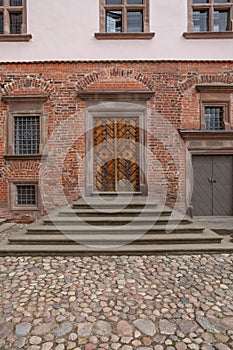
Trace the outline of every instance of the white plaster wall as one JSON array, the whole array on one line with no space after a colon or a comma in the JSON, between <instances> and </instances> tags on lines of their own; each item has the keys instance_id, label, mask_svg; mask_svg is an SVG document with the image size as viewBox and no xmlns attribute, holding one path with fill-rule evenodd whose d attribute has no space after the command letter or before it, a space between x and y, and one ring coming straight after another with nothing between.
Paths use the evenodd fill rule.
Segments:
<instances>
[{"instance_id":1,"label":"white plaster wall","mask_svg":"<svg viewBox=\"0 0 233 350\"><path fill-rule=\"evenodd\" d=\"M207 59L214 60L224 60L233 59L233 39L217 40L187 40L182 37L182 33L187 31L187 0L150 0L151 30L156 32L156 36L151 40L96 40L93 34L99 31L99 0L28 0L28 32L33 36L32 41L24 43L17 42L11 43L0 42L0 61L29 61L52 60L146 60L178 59L185 60L203 60Z\"/></svg>"}]
</instances>

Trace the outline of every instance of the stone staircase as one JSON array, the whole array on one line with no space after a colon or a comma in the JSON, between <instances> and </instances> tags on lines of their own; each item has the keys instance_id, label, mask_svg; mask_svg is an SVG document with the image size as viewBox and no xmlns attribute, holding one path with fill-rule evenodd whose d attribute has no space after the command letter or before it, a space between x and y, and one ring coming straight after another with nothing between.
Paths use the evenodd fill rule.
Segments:
<instances>
[{"instance_id":1,"label":"stone staircase","mask_svg":"<svg viewBox=\"0 0 233 350\"><path fill-rule=\"evenodd\" d=\"M221 243L222 237L199 224L194 224L190 218L182 214L145 197L127 197L95 197L81 198L70 206L61 209L57 212L47 216L40 220L30 225L23 231L10 237L8 241L0 246L0 254L6 253L37 254L66 254L85 255L108 254L145 254L168 253L223 251ZM229 246L224 250L229 251ZM233 252L233 243L231 249Z\"/></svg>"}]
</instances>

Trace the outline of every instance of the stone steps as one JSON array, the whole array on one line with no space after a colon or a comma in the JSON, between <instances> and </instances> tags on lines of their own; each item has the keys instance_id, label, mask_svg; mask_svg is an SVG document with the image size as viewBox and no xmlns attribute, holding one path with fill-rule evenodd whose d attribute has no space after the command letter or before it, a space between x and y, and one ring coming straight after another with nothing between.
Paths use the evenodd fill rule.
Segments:
<instances>
[{"instance_id":1,"label":"stone steps","mask_svg":"<svg viewBox=\"0 0 233 350\"><path fill-rule=\"evenodd\" d=\"M67 234L71 234L82 233L95 235L105 233L110 234L117 234L122 235L131 232L135 234L143 234L147 232L149 234L169 234L169 232L178 233L180 234L185 233L195 234L203 232L203 227L199 225L177 225L179 226L171 225L135 225L131 224L123 226L106 226L108 225L102 226L82 225L78 226L70 224L71 225L62 225L58 226L48 225L42 225L34 224L27 227L27 234L53 234L55 235L60 233Z\"/></svg>"},{"instance_id":2,"label":"stone steps","mask_svg":"<svg viewBox=\"0 0 233 350\"><path fill-rule=\"evenodd\" d=\"M145 224L151 225L155 224L156 225L167 225L168 223L171 225L175 225L180 223L185 224L189 224L193 221L188 217L178 216L174 217L166 216L161 216L161 217L153 215L154 216L136 216L138 217L126 216L122 217L118 216L116 217L109 214L109 215L102 216L98 217L99 216L90 217L92 216L72 217L68 217L70 218L48 216L43 220L45 225L65 225L70 224L79 226L83 226L87 224L98 226L111 225L115 226L124 225L131 223L135 225L139 224L140 225L147 225Z\"/></svg>"},{"instance_id":3,"label":"stone steps","mask_svg":"<svg viewBox=\"0 0 233 350\"><path fill-rule=\"evenodd\" d=\"M83 198L73 203L73 205L62 208L57 212L47 216L30 225L23 231L9 238L8 244L0 246L0 255L9 252L16 255L18 251L27 254L33 253L64 254L115 254L148 254L170 252L180 253L186 251L194 252L207 251L222 251L223 247L221 243L223 238L213 231L204 229L203 225L196 223L194 224L190 218L165 206L161 206L158 202L135 196L131 199L122 197L119 203L108 196L106 201L100 198ZM229 251L229 244L225 244L225 251Z\"/></svg>"},{"instance_id":4,"label":"stone steps","mask_svg":"<svg viewBox=\"0 0 233 350\"><path fill-rule=\"evenodd\" d=\"M166 244L179 244L194 243L198 244L209 243L221 243L221 237L211 231L203 235L202 233L194 235L185 233L181 234L155 234L157 235L150 234L146 234L141 236L134 233L126 233L125 235L103 234L96 234L95 236L92 234L81 234L74 233L67 236L63 234L57 234L56 236L48 234L40 235L17 235L14 237L9 238L9 242L15 244L44 244L48 245L52 243L53 244L69 244L73 245L74 243L78 244L87 245L107 246L127 244L144 245L159 244L157 245Z\"/></svg>"}]
</instances>

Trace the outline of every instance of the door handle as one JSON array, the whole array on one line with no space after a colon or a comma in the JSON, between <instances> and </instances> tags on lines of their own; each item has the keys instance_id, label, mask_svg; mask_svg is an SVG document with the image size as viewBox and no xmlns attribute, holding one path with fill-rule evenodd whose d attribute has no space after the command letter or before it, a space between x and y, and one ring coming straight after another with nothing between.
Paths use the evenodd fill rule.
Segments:
<instances>
[{"instance_id":1,"label":"door handle","mask_svg":"<svg viewBox=\"0 0 233 350\"><path fill-rule=\"evenodd\" d=\"M217 183L217 180L213 178L208 178L209 183L214 184L212 183Z\"/></svg>"}]
</instances>

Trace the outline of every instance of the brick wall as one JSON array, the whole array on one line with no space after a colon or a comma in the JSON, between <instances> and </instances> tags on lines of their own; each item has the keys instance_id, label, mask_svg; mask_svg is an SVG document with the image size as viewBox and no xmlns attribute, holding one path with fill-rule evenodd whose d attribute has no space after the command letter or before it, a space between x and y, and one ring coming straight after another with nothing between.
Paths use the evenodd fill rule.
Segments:
<instances>
[{"instance_id":1,"label":"brick wall","mask_svg":"<svg viewBox=\"0 0 233 350\"><path fill-rule=\"evenodd\" d=\"M160 62L72 62L0 64L0 73L1 95L49 95L48 100L44 104L44 110L48 116L48 144L49 154L45 156L43 161L35 160L8 160L4 157L6 153L7 133L8 104L0 101L0 212L9 219L20 221L33 221L47 210L51 210L78 198L83 193L85 185L85 103L77 98L77 90L153 90L156 94L147 102L148 112L146 126L147 131L148 167L147 180L150 192L171 206L185 207L185 150L176 130L181 129L200 129L199 104L199 95L194 86L198 84L215 83L233 84L233 66L231 62ZM29 212L11 211L9 201L9 180L26 179L42 179L40 184L43 195L43 205L39 212Z\"/></svg>"}]
</instances>

